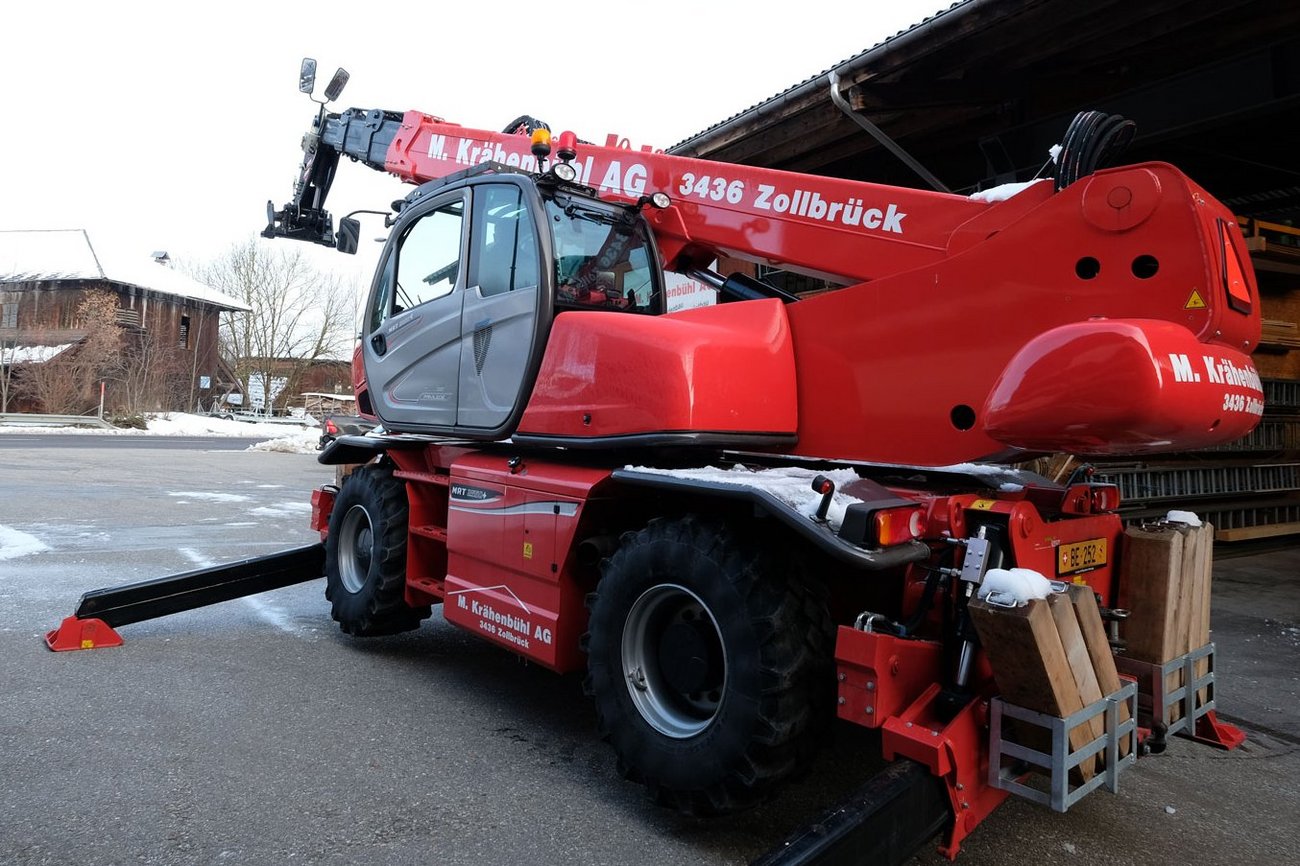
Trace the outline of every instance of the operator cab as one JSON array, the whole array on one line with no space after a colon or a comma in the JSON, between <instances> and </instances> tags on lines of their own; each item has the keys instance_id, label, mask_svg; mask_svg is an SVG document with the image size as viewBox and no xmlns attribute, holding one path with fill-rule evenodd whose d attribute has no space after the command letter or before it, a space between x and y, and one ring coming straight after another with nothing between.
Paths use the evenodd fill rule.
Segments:
<instances>
[{"instance_id":1,"label":"operator cab","mask_svg":"<svg viewBox=\"0 0 1300 866\"><path fill-rule=\"evenodd\" d=\"M661 268L653 238L638 208L601 201L590 190L500 166L490 166L421 186L407 197L380 260L367 308L361 349L371 409L389 430L446 434L478 439L500 439L511 435L529 398L554 317L568 313L662 314L665 306Z\"/></svg>"}]
</instances>

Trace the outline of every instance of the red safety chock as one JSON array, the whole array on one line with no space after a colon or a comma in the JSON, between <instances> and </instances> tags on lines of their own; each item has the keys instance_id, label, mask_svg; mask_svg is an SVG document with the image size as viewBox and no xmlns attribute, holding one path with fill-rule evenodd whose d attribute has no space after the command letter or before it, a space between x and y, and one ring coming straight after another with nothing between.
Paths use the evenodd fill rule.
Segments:
<instances>
[{"instance_id":1,"label":"red safety chock","mask_svg":"<svg viewBox=\"0 0 1300 866\"><path fill-rule=\"evenodd\" d=\"M65 651L123 646L123 640L115 630L100 619L69 616L62 621L59 627L46 633L45 642L51 651Z\"/></svg>"},{"instance_id":2,"label":"red safety chock","mask_svg":"<svg viewBox=\"0 0 1300 866\"><path fill-rule=\"evenodd\" d=\"M1195 741L1229 750L1235 749L1245 741L1246 736L1240 729L1230 724L1218 721L1215 711L1210 710L1196 720L1195 730L1191 737Z\"/></svg>"}]
</instances>

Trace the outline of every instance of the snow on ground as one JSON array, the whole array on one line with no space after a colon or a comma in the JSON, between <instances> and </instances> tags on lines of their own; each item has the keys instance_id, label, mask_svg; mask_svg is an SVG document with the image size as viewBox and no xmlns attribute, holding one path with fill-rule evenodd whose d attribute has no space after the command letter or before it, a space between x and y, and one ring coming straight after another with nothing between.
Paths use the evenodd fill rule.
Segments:
<instances>
[{"instance_id":1,"label":"snow on ground","mask_svg":"<svg viewBox=\"0 0 1300 866\"><path fill-rule=\"evenodd\" d=\"M314 453L320 436L318 421L308 416L301 425L275 422L249 422L185 413L166 413L147 416L147 430L28 426L24 425L0 425L0 436L7 433L28 434L34 433L70 435L155 436L266 437L266 440L250 446L248 450L294 453Z\"/></svg>"},{"instance_id":2,"label":"snow on ground","mask_svg":"<svg viewBox=\"0 0 1300 866\"><path fill-rule=\"evenodd\" d=\"M8 527L0 525L0 560L7 560L42 552L51 549L46 544L30 534Z\"/></svg>"}]
</instances>

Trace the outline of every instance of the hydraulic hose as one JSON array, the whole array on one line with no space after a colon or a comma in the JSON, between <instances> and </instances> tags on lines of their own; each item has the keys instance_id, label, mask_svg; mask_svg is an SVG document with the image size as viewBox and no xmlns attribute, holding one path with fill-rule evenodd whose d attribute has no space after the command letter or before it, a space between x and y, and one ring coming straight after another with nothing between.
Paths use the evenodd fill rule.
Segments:
<instances>
[{"instance_id":1,"label":"hydraulic hose","mask_svg":"<svg viewBox=\"0 0 1300 866\"><path fill-rule=\"evenodd\" d=\"M1085 111L1077 114L1068 127L1058 156L1055 189L1059 192L1081 178L1089 175L1098 169L1113 163L1132 141L1136 128L1135 124L1119 115L1111 115L1096 111Z\"/></svg>"}]
</instances>

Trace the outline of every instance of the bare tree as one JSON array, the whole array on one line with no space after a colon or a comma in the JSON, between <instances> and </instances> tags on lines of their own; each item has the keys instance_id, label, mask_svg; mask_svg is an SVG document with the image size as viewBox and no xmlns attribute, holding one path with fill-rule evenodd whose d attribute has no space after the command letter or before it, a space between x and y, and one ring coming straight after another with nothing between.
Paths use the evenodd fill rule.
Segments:
<instances>
[{"instance_id":1,"label":"bare tree","mask_svg":"<svg viewBox=\"0 0 1300 866\"><path fill-rule=\"evenodd\" d=\"M354 310L350 294L336 276L322 273L312 266L301 249L281 244L273 247L263 241L251 240L232 246L223 257L195 270L194 276L206 284L243 301L252 311L223 315L220 338L223 351L247 393L261 389L269 411L278 389L281 408L299 389L300 379L313 362L323 359L345 357L351 343Z\"/></svg>"},{"instance_id":2,"label":"bare tree","mask_svg":"<svg viewBox=\"0 0 1300 866\"><path fill-rule=\"evenodd\" d=\"M121 328L116 324L117 300L111 292L95 291L87 294L78 305L75 314L75 329L83 335L77 344L46 361L24 365L21 380L15 383L23 395L38 401L44 412L59 414L79 414L95 404L96 384L111 375L119 360L123 343ZM32 342L39 345L50 341L37 332Z\"/></svg>"},{"instance_id":3,"label":"bare tree","mask_svg":"<svg viewBox=\"0 0 1300 866\"><path fill-rule=\"evenodd\" d=\"M119 386L115 389L117 409L128 414L139 414L146 411L169 410L188 405L190 368L184 357L186 353L165 337L159 329L151 328L141 331L125 343L115 363L114 376Z\"/></svg>"},{"instance_id":4,"label":"bare tree","mask_svg":"<svg viewBox=\"0 0 1300 866\"><path fill-rule=\"evenodd\" d=\"M2 339L0 343L0 413L7 413L9 405L14 368L17 364L18 352L18 342L14 339Z\"/></svg>"}]
</instances>

